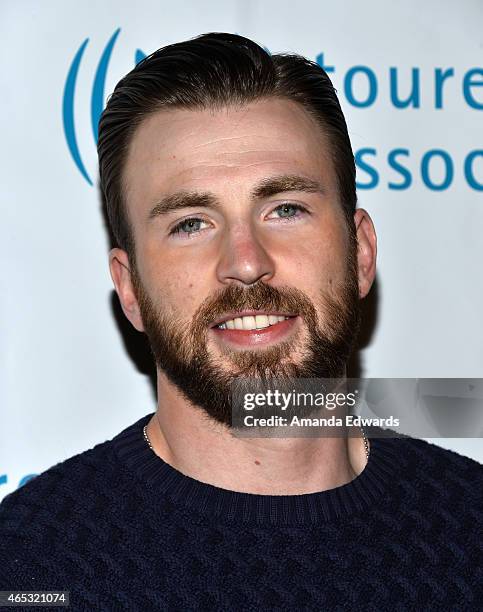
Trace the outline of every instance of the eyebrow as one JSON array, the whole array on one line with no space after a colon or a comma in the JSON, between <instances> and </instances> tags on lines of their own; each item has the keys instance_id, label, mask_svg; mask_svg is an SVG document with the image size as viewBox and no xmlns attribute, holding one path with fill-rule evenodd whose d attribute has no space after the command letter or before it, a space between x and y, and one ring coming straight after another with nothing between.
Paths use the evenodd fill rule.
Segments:
<instances>
[{"instance_id":1,"label":"eyebrow","mask_svg":"<svg viewBox=\"0 0 483 612\"><path fill-rule=\"evenodd\" d=\"M280 175L262 180L251 192L251 199L254 201L268 198L281 193L295 191L310 193L326 193L325 189L319 182L309 178L297 175ZM148 220L149 221L172 212L191 207L204 208L210 208L221 212L221 205L217 199L213 194L209 193L186 191L181 191L166 196L156 203L149 213Z\"/></svg>"}]
</instances>

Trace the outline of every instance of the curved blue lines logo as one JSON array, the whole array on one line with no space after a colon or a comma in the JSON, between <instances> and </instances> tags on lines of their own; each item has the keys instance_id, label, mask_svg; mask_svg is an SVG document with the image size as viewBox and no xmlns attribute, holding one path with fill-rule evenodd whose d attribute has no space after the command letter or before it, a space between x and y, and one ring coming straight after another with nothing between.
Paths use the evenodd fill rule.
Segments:
<instances>
[{"instance_id":1,"label":"curved blue lines logo","mask_svg":"<svg viewBox=\"0 0 483 612\"><path fill-rule=\"evenodd\" d=\"M72 158L78 170L85 180L92 186L93 182L86 169L81 157L76 134L74 112L74 104L79 68L90 39L86 38L82 43L77 51L69 68L63 94L62 115L64 132L67 145ZM104 100L106 77L112 53L121 29L119 27L108 41L101 55L95 72L91 95L90 112L91 125L94 142L97 147L99 120L104 107ZM138 48L135 53L135 65L147 56Z\"/></svg>"}]
</instances>

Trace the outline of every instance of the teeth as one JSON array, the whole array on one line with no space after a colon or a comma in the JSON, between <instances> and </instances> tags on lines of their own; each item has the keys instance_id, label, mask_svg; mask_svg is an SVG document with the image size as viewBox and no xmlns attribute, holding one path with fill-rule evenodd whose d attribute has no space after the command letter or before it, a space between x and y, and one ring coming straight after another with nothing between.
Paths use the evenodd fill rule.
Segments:
<instances>
[{"instance_id":1,"label":"teeth","mask_svg":"<svg viewBox=\"0 0 483 612\"><path fill-rule=\"evenodd\" d=\"M256 320L254 316L245 316L247 317L242 317L243 325L243 329L245 330L249 330L256 329Z\"/></svg>"},{"instance_id":2,"label":"teeth","mask_svg":"<svg viewBox=\"0 0 483 612\"><path fill-rule=\"evenodd\" d=\"M267 315L256 315L255 318L256 325L257 329L260 329L265 328L269 326L269 320Z\"/></svg>"},{"instance_id":3,"label":"teeth","mask_svg":"<svg viewBox=\"0 0 483 612\"><path fill-rule=\"evenodd\" d=\"M262 315L238 317L224 322L216 327L220 329L230 329L245 330L262 329L278 323L290 317L283 316L271 315L266 315Z\"/></svg>"}]
</instances>

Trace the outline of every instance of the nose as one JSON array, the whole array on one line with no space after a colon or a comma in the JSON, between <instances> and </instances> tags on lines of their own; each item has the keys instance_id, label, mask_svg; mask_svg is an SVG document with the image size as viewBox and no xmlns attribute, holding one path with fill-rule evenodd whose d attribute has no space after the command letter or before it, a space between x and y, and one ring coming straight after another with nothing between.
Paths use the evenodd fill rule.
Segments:
<instances>
[{"instance_id":1,"label":"nose","mask_svg":"<svg viewBox=\"0 0 483 612\"><path fill-rule=\"evenodd\" d=\"M259 281L269 281L273 276L275 272L274 262L256 232L247 222L232 228L227 233L224 238L217 267L217 276L219 281L224 284L229 284L234 282L249 286Z\"/></svg>"}]
</instances>

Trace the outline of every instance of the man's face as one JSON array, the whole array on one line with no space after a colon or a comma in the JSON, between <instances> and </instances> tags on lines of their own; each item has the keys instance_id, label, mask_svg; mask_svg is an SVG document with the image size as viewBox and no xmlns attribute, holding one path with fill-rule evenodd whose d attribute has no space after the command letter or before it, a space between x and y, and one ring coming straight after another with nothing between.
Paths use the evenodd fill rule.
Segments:
<instances>
[{"instance_id":1,"label":"man's face","mask_svg":"<svg viewBox=\"0 0 483 612\"><path fill-rule=\"evenodd\" d=\"M145 119L133 137L124 174L125 199L136 245L136 270L130 269L143 325L159 368L187 399L221 424L231 425L230 400L231 382L238 377L341 377L359 326L359 302L355 240L351 240L338 195L329 142L313 119L298 105L287 100L271 99L219 110L162 110Z\"/></svg>"}]
</instances>

